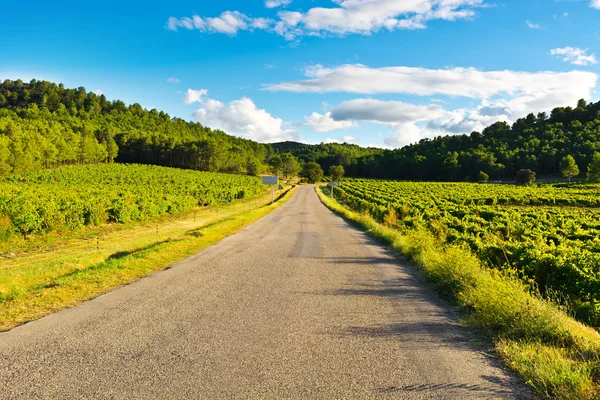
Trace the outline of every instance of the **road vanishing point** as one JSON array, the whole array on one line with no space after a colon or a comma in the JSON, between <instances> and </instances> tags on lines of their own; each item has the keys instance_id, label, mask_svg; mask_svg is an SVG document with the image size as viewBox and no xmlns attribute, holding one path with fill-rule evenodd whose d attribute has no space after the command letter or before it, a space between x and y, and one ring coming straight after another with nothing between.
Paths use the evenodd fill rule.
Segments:
<instances>
[{"instance_id":1,"label":"road vanishing point","mask_svg":"<svg viewBox=\"0 0 600 400\"><path fill-rule=\"evenodd\" d=\"M0 334L0 399L292 399L352 399L375 398L426 399L508 399L528 397L520 385L475 343L448 304L438 298L413 269L394 258L387 250L323 206L312 187L302 185L288 203L244 229L171 268L115 290L79 306L56 313Z\"/></svg>"}]
</instances>

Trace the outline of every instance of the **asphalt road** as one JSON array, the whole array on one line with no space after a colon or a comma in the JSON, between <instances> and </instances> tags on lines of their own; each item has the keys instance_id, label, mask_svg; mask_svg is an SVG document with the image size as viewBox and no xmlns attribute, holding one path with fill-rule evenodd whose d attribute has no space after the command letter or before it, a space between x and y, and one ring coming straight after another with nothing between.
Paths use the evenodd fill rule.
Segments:
<instances>
[{"instance_id":1,"label":"asphalt road","mask_svg":"<svg viewBox=\"0 0 600 400\"><path fill-rule=\"evenodd\" d=\"M288 203L249 227L171 268L71 309L62 311L0 335L0 398L88 399L305 398L403 398L410 399L523 398L523 390L495 362L473 345L470 334L457 323L455 315L413 273L363 234L323 207L311 187L301 187Z\"/></svg>"}]
</instances>

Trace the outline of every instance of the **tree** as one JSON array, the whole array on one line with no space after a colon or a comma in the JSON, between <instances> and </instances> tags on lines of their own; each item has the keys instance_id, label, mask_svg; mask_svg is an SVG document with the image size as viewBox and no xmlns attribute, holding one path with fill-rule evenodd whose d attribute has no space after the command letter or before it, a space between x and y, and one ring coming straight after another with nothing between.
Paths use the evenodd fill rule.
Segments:
<instances>
[{"instance_id":1,"label":"tree","mask_svg":"<svg viewBox=\"0 0 600 400\"><path fill-rule=\"evenodd\" d=\"M567 178L570 184L572 178L579 175L580 171L577 164L576 164L575 160L571 155L567 155L561 160L559 167L560 172L563 177Z\"/></svg>"},{"instance_id":2,"label":"tree","mask_svg":"<svg viewBox=\"0 0 600 400\"><path fill-rule=\"evenodd\" d=\"M260 174L264 171L264 167L263 165L258 159L254 158L248 162L246 169L247 170L247 174L250 175L255 176Z\"/></svg>"},{"instance_id":3,"label":"tree","mask_svg":"<svg viewBox=\"0 0 600 400\"><path fill-rule=\"evenodd\" d=\"M286 178L286 179L297 174L301 169L300 165L296 158L290 153L282 153L281 156L281 167L282 171Z\"/></svg>"},{"instance_id":4,"label":"tree","mask_svg":"<svg viewBox=\"0 0 600 400\"><path fill-rule=\"evenodd\" d=\"M318 163L314 162L309 162L304 165L302 175L303 177L307 178L310 183L316 183L321 181L323 177L324 172Z\"/></svg>"},{"instance_id":5,"label":"tree","mask_svg":"<svg viewBox=\"0 0 600 400\"><path fill-rule=\"evenodd\" d=\"M483 183L487 182L489 179L489 175L482 171L480 171L477 178L478 182Z\"/></svg>"},{"instance_id":6,"label":"tree","mask_svg":"<svg viewBox=\"0 0 600 400\"><path fill-rule=\"evenodd\" d=\"M530 185L534 183L536 179L536 173L529 169L522 169L517 172L516 181L516 183L520 185Z\"/></svg>"},{"instance_id":7,"label":"tree","mask_svg":"<svg viewBox=\"0 0 600 400\"><path fill-rule=\"evenodd\" d=\"M271 170L275 175L279 175L279 173L283 168L283 163L282 159L280 155L275 155L269 160L269 164L271 168Z\"/></svg>"},{"instance_id":8,"label":"tree","mask_svg":"<svg viewBox=\"0 0 600 400\"><path fill-rule=\"evenodd\" d=\"M119 148L118 147L116 143L112 137L109 137L105 143L108 156L108 162L113 163L116 157L117 157Z\"/></svg>"},{"instance_id":9,"label":"tree","mask_svg":"<svg viewBox=\"0 0 600 400\"><path fill-rule=\"evenodd\" d=\"M587 176L586 178L588 182L593 183L600 183L600 153L596 151L593 155L591 163L588 166L587 172Z\"/></svg>"},{"instance_id":10,"label":"tree","mask_svg":"<svg viewBox=\"0 0 600 400\"><path fill-rule=\"evenodd\" d=\"M456 180L458 171L460 166L458 159L458 152L448 152L446 157L444 160L443 164L448 180Z\"/></svg>"},{"instance_id":11,"label":"tree","mask_svg":"<svg viewBox=\"0 0 600 400\"><path fill-rule=\"evenodd\" d=\"M336 182L340 182L344 175L345 174L344 167L340 165L336 165L338 166L331 166L329 170L329 174L331 177L332 181Z\"/></svg>"},{"instance_id":12,"label":"tree","mask_svg":"<svg viewBox=\"0 0 600 400\"><path fill-rule=\"evenodd\" d=\"M13 169L9 161L11 157L9 146L9 138L0 134L0 175L9 174Z\"/></svg>"}]
</instances>

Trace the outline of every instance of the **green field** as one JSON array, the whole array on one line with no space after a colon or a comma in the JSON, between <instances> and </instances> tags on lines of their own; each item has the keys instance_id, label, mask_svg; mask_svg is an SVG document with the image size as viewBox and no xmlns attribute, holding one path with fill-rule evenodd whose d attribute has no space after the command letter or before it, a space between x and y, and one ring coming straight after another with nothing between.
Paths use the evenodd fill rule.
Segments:
<instances>
[{"instance_id":1,"label":"green field","mask_svg":"<svg viewBox=\"0 0 600 400\"><path fill-rule=\"evenodd\" d=\"M188 211L200 206L211 206L227 204L235 200L254 197L266 190L259 177L195 171L163 167L139 165L102 164L98 165L81 165L15 175L0 178L0 241L13 236L73 231L88 226L96 226L108 223L126 223Z\"/></svg>"},{"instance_id":2,"label":"green field","mask_svg":"<svg viewBox=\"0 0 600 400\"><path fill-rule=\"evenodd\" d=\"M0 221L5 221L3 238L0 242L0 331L11 329L18 325L84 301L162 269L215 243L268 213L289 199L289 195L271 205L271 193L258 177L191 171L162 167L105 164L92 166L75 166L40 172L11 176L0 180Z\"/></svg>"},{"instance_id":3,"label":"green field","mask_svg":"<svg viewBox=\"0 0 600 400\"><path fill-rule=\"evenodd\" d=\"M434 235L441 244L466 246L484 265L527 282L533 290L572 309L580 320L598 328L600 323L600 190L593 186L556 187L552 186L528 187L458 183L421 183L347 179L338 192L340 199L353 210L367 213L380 222L385 222L404 232L414 229L425 229Z\"/></svg>"},{"instance_id":4,"label":"green field","mask_svg":"<svg viewBox=\"0 0 600 400\"><path fill-rule=\"evenodd\" d=\"M490 340L494 352L504 361L505 365L520 375L540 398L575 399L597 399L600 392L600 335L598 331L574 320L570 309L556 304L557 295L542 297L530 280L520 278L510 271L490 267L490 263L482 260L467 242L449 241L439 234L440 224L429 226L425 217L419 218L414 210L410 215L409 210L421 204L420 213L437 213L435 202L424 204L444 191L457 194L455 201L447 200L447 206L451 209L467 194L471 193L475 196L489 190L518 190L518 188L503 187L499 188L465 184L427 184L421 183L348 180L336 194L340 202L330 199L328 190L318 190L325 205L360 227L382 243L386 244L420 268L436 290L458 306L464 322ZM366 190L367 184L373 189L380 187L392 188L386 196L399 202L400 210L390 206L375 205L375 200L368 201L360 198L358 192L350 193L353 188ZM412 207L400 196L412 196Z\"/></svg>"}]
</instances>

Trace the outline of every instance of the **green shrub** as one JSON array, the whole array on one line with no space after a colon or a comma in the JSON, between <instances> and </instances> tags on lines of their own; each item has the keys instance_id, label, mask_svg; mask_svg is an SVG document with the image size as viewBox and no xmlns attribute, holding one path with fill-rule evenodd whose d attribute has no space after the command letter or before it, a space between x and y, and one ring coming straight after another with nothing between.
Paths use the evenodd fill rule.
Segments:
<instances>
[{"instance_id":1,"label":"green shrub","mask_svg":"<svg viewBox=\"0 0 600 400\"><path fill-rule=\"evenodd\" d=\"M0 240L6 240L10 237L12 229L12 222L10 217L6 215L0 215Z\"/></svg>"}]
</instances>

